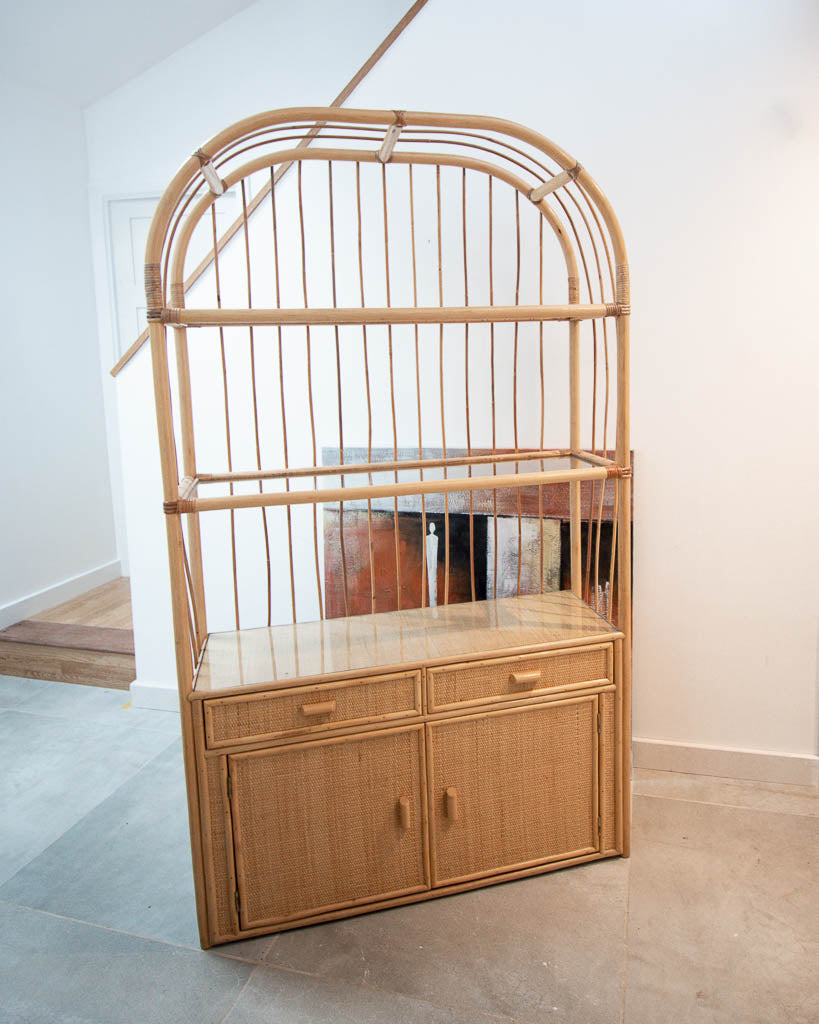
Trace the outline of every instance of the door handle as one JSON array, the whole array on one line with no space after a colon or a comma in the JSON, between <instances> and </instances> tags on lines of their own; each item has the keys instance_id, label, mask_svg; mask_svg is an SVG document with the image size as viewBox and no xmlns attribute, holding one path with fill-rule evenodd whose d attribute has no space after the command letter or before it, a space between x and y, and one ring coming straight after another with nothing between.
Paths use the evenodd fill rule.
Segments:
<instances>
[{"instance_id":1,"label":"door handle","mask_svg":"<svg viewBox=\"0 0 819 1024\"><path fill-rule=\"evenodd\" d=\"M522 673L512 673L509 677L509 682L512 686L524 688L534 688L541 680L541 675L540 671L534 671Z\"/></svg>"},{"instance_id":2,"label":"door handle","mask_svg":"<svg viewBox=\"0 0 819 1024\"><path fill-rule=\"evenodd\" d=\"M453 821L458 819L459 815L459 804L458 795L456 787L448 787L445 792L445 809L447 818Z\"/></svg>"},{"instance_id":3,"label":"door handle","mask_svg":"<svg viewBox=\"0 0 819 1024\"><path fill-rule=\"evenodd\" d=\"M411 805L408 797L403 796L398 799L398 809L400 825L404 831L409 831L411 824Z\"/></svg>"},{"instance_id":4,"label":"door handle","mask_svg":"<svg viewBox=\"0 0 819 1024\"><path fill-rule=\"evenodd\" d=\"M301 710L304 715L309 716L319 716L333 713L336 708L336 700L330 700L328 701L302 705Z\"/></svg>"}]
</instances>

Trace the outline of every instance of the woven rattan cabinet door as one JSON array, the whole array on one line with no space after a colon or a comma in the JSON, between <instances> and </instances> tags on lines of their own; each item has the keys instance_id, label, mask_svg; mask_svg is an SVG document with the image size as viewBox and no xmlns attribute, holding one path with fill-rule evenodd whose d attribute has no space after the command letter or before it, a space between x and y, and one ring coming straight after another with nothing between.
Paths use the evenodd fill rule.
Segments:
<instances>
[{"instance_id":1,"label":"woven rattan cabinet door","mask_svg":"<svg viewBox=\"0 0 819 1024\"><path fill-rule=\"evenodd\" d=\"M440 721L427 725L430 786L432 884L441 885L497 872L524 868L548 861L593 853L598 850L598 767L597 694L581 698Z\"/></svg>"},{"instance_id":2,"label":"woven rattan cabinet door","mask_svg":"<svg viewBox=\"0 0 819 1024\"><path fill-rule=\"evenodd\" d=\"M424 820L425 794L422 726L418 726L232 755L228 757L241 927L249 929L381 898L429 888Z\"/></svg>"}]
</instances>

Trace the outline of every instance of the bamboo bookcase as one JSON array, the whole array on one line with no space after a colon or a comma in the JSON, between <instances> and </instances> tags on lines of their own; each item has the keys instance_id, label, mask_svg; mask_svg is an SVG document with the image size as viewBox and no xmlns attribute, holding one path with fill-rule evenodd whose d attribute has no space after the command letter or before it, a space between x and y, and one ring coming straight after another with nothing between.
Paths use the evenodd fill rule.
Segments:
<instances>
[{"instance_id":1,"label":"bamboo bookcase","mask_svg":"<svg viewBox=\"0 0 819 1024\"><path fill-rule=\"evenodd\" d=\"M252 116L219 133L181 167L160 199L147 241L145 279L161 463L198 921L203 946L442 895L629 851L631 503L629 429L629 282L623 237L610 204L586 170L548 139L520 125L484 116L295 107ZM544 586L544 514L565 500L565 590ZM456 515L468 524L466 603L449 601L456 560L451 524ZM511 594L499 595L498 523L512 536ZM524 523L536 522L539 541L526 557L540 563L534 587L523 578ZM494 553L482 570L493 580L493 599L479 580L478 517ZM328 585L336 586L345 615L326 615ZM364 525L354 537L347 517L354 511ZM426 556L437 521L437 555Z\"/></svg>"}]
</instances>

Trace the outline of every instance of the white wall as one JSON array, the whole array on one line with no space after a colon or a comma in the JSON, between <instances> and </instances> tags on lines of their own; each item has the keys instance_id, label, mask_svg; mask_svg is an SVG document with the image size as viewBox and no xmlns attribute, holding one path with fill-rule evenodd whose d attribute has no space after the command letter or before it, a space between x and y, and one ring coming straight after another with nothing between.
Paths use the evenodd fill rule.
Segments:
<instances>
[{"instance_id":1,"label":"white wall","mask_svg":"<svg viewBox=\"0 0 819 1024\"><path fill-rule=\"evenodd\" d=\"M546 7L530 0L499 10L493 2L431 4L355 96L361 106L462 110L507 116L535 127L568 149L600 182L615 206L629 245L633 303L633 444L636 454L634 736L694 744L806 754L816 753L817 635L819 631L819 545L817 541L819 404L815 394L819 370L816 318L806 301L815 294L819 254L819 60L819 10L813 0L699 0L682 6L635 0L613 6L602 0Z\"/></svg>"},{"instance_id":2,"label":"white wall","mask_svg":"<svg viewBox=\"0 0 819 1024\"><path fill-rule=\"evenodd\" d=\"M818 12L810 0L704 2L678 7L631 1L614 7L600 0L549 9L529 0L499 12L489 0L431 2L359 89L350 103L364 107L459 110L508 116L542 131L574 154L603 185L622 221L631 255L633 299L633 445L637 454L635 517L635 735L644 739L803 755L815 753L819 548L813 538L819 494L815 385L819 363L815 321L792 304L815 291L819 166ZM301 53L315 10L285 25L262 3L90 110L87 122L94 195L159 187L194 146L229 121L265 107L326 101L401 13L363 5L349 18L352 29L367 26L368 36L341 36L340 14L324 31L339 47L315 41ZM211 72L244 25L252 29L242 51L242 84ZM154 579L143 625L148 636L166 629L167 599L155 600L165 581ZM173 134L169 114L185 110L185 128ZM172 667L156 665L154 679L171 682ZM785 486L783 473L802 470L803 479Z\"/></svg>"},{"instance_id":3,"label":"white wall","mask_svg":"<svg viewBox=\"0 0 819 1024\"><path fill-rule=\"evenodd\" d=\"M105 203L113 196L159 194L185 158L227 124L261 110L299 104L327 104L342 88L406 11L406 0L357 0L342 6L326 1L286 7L272 0L255 4L84 111L88 151L91 227L102 365L110 367L115 360L106 246ZM172 652L165 541L148 353L146 348L115 382L105 382L110 437L121 450L125 475L115 482L115 505L120 521L126 520L136 642L137 676L133 698L175 707L175 671Z\"/></svg>"},{"instance_id":4,"label":"white wall","mask_svg":"<svg viewBox=\"0 0 819 1024\"><path fill-rule=\"evenodd\" d=\"M3 361L0 376L0 420L2 432L2 502L0 506L0 626L5 626L119 574L114 536L97 344L87 207L85 146L82 114L55 96L5 79L0 80L0 130L6 143L0 167L4 240L0 261L4 295Z\"/></svg>"}]
</instances>

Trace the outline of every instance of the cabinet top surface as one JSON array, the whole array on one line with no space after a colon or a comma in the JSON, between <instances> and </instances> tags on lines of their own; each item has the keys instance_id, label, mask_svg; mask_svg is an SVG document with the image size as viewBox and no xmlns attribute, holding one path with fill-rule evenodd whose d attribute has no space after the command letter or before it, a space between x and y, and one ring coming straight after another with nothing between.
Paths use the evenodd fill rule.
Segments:
<instances>
[{"instance_id":1,"label":"cabinet top surface","mask_svg":"<svg viewBox=\"0 0 819 1024\"><path fill-rule=\"evenodd\" d=\"M213 634L209 635L194 684L194 695L205 696L224 691L263 686L275 687L323 676L409 668L425 663L489 656L501 656L519 649L599 637L609 639L620 634L616 628L568 590L544 594L447 605Z\"/></svg>"}]
</instances>

